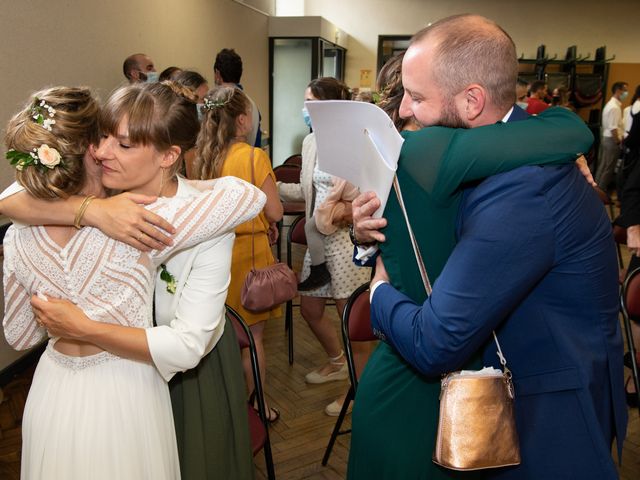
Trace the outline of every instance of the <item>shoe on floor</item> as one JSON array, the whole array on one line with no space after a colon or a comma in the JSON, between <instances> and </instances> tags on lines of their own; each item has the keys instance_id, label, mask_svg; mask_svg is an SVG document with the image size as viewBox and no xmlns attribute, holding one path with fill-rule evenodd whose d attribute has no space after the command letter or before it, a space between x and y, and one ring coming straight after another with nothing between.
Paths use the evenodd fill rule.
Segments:
<instances>
[{"instance_id":1,"label":"shoe on floor","mask_svg":"<svg viewBox=\"0 0 640 480\"><path fill-rule=\"evenodd\" d=\"M321 384L333 381L347 380L349 376L348 369L346 362L342 364L339 370L334 371L329 373L325 375L320 374L318 370L315 370L306 374L305 379L306 383L313 384Z\"/></svg>"},{"instance_id":2,"label":"shoe on floor","mask_svg":"<svg viewBox=\"0 0 640 480\"><path fill-rule=\"evenodd\" d=\"M310 265L310 273L308 277L303 281L298 284L298 291L307 291L316 289L321 287L327 284L331 281L331 276L326 266L325 262L318 265Z\"/></svg>"},{"instance_id":3,"label":"shoe on floor","mask_svg":"<svg viewBox=\"0 0 640 480\"><path fill-rule=\"evenodd\" d=\"M326 406L324 410L325 414L332 417L338 417L342 409L342 405L336 400ZM350 403L347 409L347 414L351 413L353 408L353 402Z\"/></svg>"}]
</instances>

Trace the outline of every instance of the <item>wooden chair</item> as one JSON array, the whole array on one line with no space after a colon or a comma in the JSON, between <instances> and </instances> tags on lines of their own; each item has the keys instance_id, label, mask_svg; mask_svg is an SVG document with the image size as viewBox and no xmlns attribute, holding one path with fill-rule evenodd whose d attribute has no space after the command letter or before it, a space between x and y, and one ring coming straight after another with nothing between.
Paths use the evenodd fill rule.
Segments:
<instances>
[{"instance_id":1,"label":"wooden chair","mask_svg":"<svg viewBox=\"0 0 640 480\"><path fill-rule=\"evenodd\" d=\"M253 454L255 456L260 450L264 450L268 480L275 480L275 472L269 436L269 426L267 414L265 410L264 393L262 386L255 343L250 329L239 314L232 308L226 305L226 318L234 327L239 343L240 349L248 348L251 361L252 372L256 397L258 404L258 412L254 409L252 405L248 405L249 426L250 430Z\"/></svg>"},{"instance_id":2,"label":"wooden chair","mask_svg":"<svg viewBox=\"0 0 640 480\"><path fill-rule=\"evenodd\" d=\"M627 340L628 351L630 356L632 375L636 390L636 394L638 402L638 409L640 414L640 384L636 351L632 335L631 326L631 320L640 324L640 268L637 268L629 273L622 287L621 294L621 309L623 316L624 329Z\"/></svg>"},{"instance_id":3,"label":"wooden chair","mask_svg":"<svg viewBox=\"0 0 640 480\"><path fill-rule=\"evenodd\" d=\"M322 460L322 465L326 466L338 436L350 433L351 429L341 430L342 424L347 413L350 403L354 400L358 382L353 355L352 342L366 342L378 340L371 330L369 292L369 283L367 282L356 289L347 300L342 318L342 334L350 380L350 387L333 430Z\"/></svg>"}]
</instances>

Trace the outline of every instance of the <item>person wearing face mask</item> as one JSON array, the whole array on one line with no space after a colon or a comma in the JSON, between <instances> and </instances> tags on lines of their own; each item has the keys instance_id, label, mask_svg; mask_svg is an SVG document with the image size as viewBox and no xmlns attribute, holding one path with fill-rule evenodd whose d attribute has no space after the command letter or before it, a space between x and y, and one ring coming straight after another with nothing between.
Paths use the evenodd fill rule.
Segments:
<instances>
[{"instance_id":1,"label":"person wearing face mask","mask_svg":"<svg viewBox=\"0 0 640 480\"><path fill-rule=\"evenodd\" d=\"M625 82L615 82L612 86L612 96L603 109L602 118L602 136L601 151L596 172L595 179L598 185L605 190L607 189L612 180L616 162L620 156L620 147L623 137L624 130L622 122L622 102L628 97L628 84Z\"/></svg>"},{"instance_id":2,"label":"person wearing face mask","mask_svg":"<svg viewBox=\"0 0 640 480\"><path fill-rule=\"evenodd\" d=\"M152 59L145 54L141 53L133 54L126 58L123 64L123 72L130 84L137 83L153 83L159 81L159 74L156 70Z\"/></svg>"},{"instance_id":3,"label":"person wearing face mask","mask_svg":"<svg viewBox=\"0 0 640 480\"><path fill-rule=\"evenodd\" d=\"M324 364L305 375L305 381L310 384L317 384L348 379L348 374L346 360L336 331L329 318L324 314L327 298L335 299L336 308L340 317L348 298L355 289L370 279L370 269L356 267L351 258L353 251L347 226L341 225L334 233L323 237L321 247L324 251L325 267L329 277L328 282L309 286L313 287L300 292L301 313L325 351L327 358ZM314 218L325 201L333 193L334 181L332 176L319 170L317 164L317 146L314 132L303 139L301 179L299 184L278 184L281 199L288 201L305 201L306 209L306 222L315 223ZM312 80L305 91L304 100L349 100L351 96L348 87L333 77L325 77ZM318 268L308 251L305 257L301 278L305 287L305 282ZM326 406L325 413L330 416L338 416L345 397L341 397ZM351 222L350 202L342 213L342 218L334 218L334 224L346 224ZM311 126L307 111L303 109L302 114L306 125Z\"/></svg>"}]
</instances>

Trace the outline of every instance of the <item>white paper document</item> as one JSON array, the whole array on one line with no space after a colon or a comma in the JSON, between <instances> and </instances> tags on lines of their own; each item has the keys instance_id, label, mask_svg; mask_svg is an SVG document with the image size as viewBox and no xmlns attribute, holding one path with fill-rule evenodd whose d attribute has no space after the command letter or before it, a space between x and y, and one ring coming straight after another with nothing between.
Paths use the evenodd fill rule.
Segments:
<instances>
[{"instance_id":1,"label":"white paper document","mask_svg":"<svg viewBox=\"0 0 640 480\"><path fill-rule=\"evenodd\" d=\"M354 101L307 101L305 105L309 113L316 139L318 156L318 168L322 171L347 180L359 188L361 192L375 191L381 202L381 208L373 215L377 217L382 215L392 185L403 140L391 120L385 112L374 104Z\"/></svg>"}]
</instances>

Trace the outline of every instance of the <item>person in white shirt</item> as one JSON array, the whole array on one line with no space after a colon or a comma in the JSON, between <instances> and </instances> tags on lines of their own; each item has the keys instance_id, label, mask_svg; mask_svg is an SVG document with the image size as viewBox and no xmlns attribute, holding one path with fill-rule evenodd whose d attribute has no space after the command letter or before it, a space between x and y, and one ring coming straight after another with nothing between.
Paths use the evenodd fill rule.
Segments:
<instances>
[{"instance_id":1,"label":"person in white shirt","mask_svg":"<svg viewBox=\"0 0 640 480\"><path fill-rule=\"evenodd\" d=\"M628 84L625 82L615 82L612 87L612 96L605 106L602 116L602 134L601 153L596 171L595 179L597 183L602 189L606 190L612 180L616 162L620 155L620 145L623 138L623 131L621 102L625 100L628 95Z\"/></svg>"}]
</instances>

